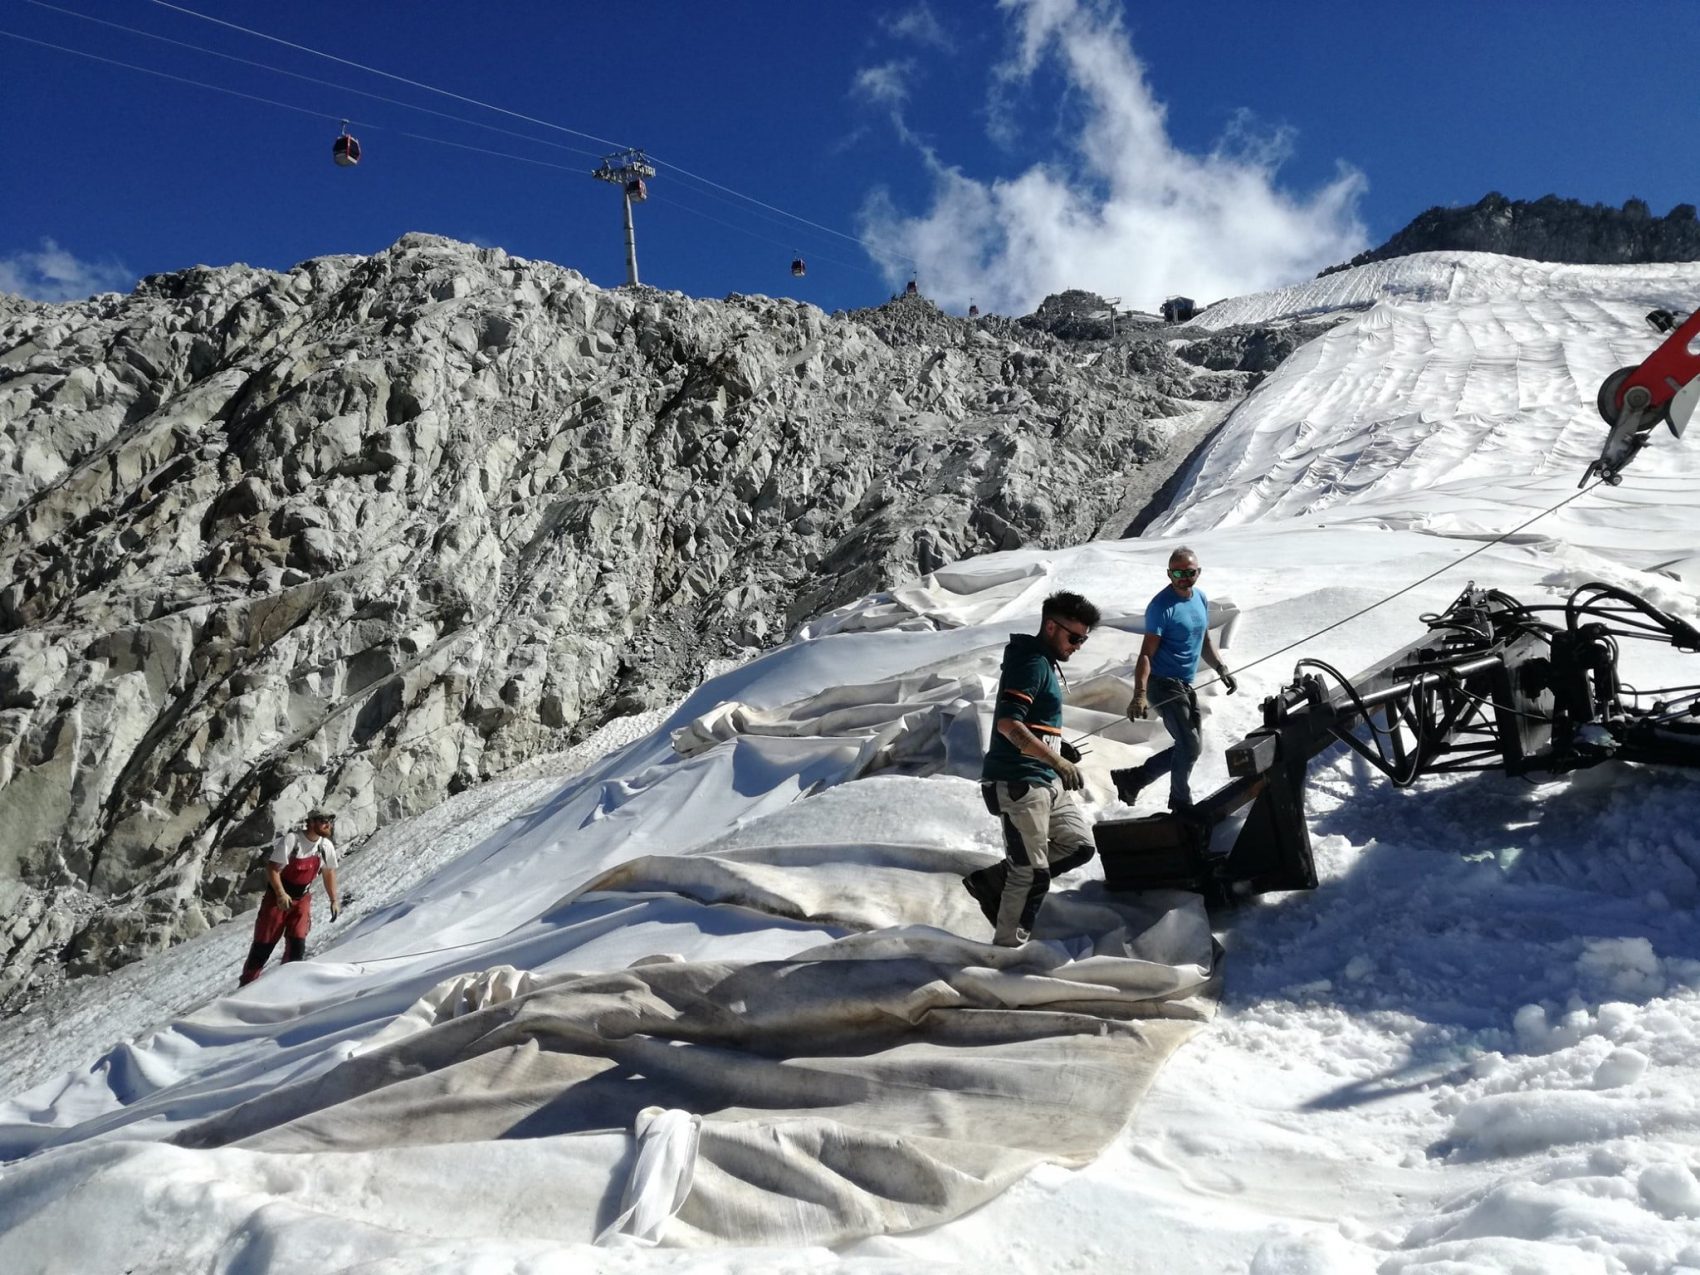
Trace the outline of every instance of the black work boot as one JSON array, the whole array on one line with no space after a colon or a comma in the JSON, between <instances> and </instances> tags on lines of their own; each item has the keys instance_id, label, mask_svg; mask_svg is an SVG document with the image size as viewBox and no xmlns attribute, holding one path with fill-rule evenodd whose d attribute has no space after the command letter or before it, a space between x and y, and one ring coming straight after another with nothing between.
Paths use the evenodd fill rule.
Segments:
<instances>
[{"instance_id":1,"label":"black work boot","mask_svg":"<svg viewBox=\"0 0 1700 1275\"><path fill-rule=\"evenodd\" d=\"M1147 781L1138 767L1112 770L1110 775L1119 799L1130 807L1134 804Z\"/></svg>"}]
</instances>

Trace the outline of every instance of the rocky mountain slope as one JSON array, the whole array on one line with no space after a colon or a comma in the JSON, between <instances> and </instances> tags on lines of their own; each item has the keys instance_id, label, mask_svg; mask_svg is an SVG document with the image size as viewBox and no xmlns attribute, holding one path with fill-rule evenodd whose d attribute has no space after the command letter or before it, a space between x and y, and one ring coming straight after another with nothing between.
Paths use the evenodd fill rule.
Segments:
<instances>
[{"instance_id":1,"label":"rocky mountain slope","mask_svg":"<svg viewBox=\"0 0 1700 1275\"><path fill-rule=\"evenodd\" d=\"M257 850L316 803L334 807L344 843L693 685L704 661L777 641L798 619L976 552L1115 534L1191 442L1179 426L1243 395L1269 364L1270 336L1229 332L1171 344L1161 332L1073 342L1036 325L951 319L921 298L831 317L801 303L746 296L712 303L649 290L602 291L571 270L417 234L372 257L315 259L283 274L237 266L148 277L133 294L54 306L0 296L0 900L12 924L0 934L0 996L16 1002L39 976L106 968L242 910Z\"/></svg>"},{"instance_id":2,"label":"rocky mountain slope","mask_svg":"<svg viewBox=\"0 0 1700 1275\"><path fill-rule=\"evenodd\" d=\"M1632 198L1617 208L1549 195L1533 201L1513 201L1494 191L1471 207L1431 207L1381 246L1321 273L1327 274L1372 262L1430 251L1459 250L1495 253L1541 261L1577 264L1627 264L1700 260L1700 226L1694 204L1679 204L1658 219L1643 200Z\"/></svg>"}]
</instances>

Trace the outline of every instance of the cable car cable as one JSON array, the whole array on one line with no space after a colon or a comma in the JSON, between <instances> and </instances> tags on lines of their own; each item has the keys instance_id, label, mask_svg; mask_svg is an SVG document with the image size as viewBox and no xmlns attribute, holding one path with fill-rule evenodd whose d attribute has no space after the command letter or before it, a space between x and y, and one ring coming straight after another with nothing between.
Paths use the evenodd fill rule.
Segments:
<instances>
[{"instance_id":1,"label":"cable car cable","mask_svg":"<svg viewBox=\"0 0 1700 1275\"><path fill-rule=\"evenodd\" d=\"M397 75L190 9L167 0L150 0L157 6L345 65L475 106L600 143L618 150L630 150L634 148L595 135L560 125L402 76ZM646 151L646 155L652 163L664 166L684 177L714 188L802 224L857 244L872 254L868 241L810 220L705 177L670 161L663 160ZM895 252L891 254L913 264L919 264L918 260L905 254Z\"/></svg>"},{"instance_id":2,"label":"cable car cable","mask_svg":"<svg viewBox=\"0 0 1700 1275\"><path fill-rule=\"evenodd\" d=\"M166 0L151 0L156 5L204 21L234 30L376 75L531 123L543 126L620 150L634 149L621 143L514 111L343 58L183 7Z\"/></svg>"},{"instance_id":3,"label":"cable car cable","mask_svg":"<svg viewBox=\"0 0 1700 1275\"><path fill-rule=\"evenodd\" d=\"M72 55L173 81L254 101L324 120L342 118L325 111L311 109L169 73L42 40L0 28L0 35ZM382 126L359 121L349 121L363 128L372 127L382 129Z\"/></svg>"},{"instance_id":4,"label":"cable car cable","mask_svg":"<svg viewBox=\"0 0 1700 1275\"><path fill-rule=\"evenodd\" d=\"M582 175L582 169L526 156L493 150L481 145L457 142L384 126L361 124L362 128L370 127L402 137L475 153L548 168L577 176Z\"/></svg>"},{"instance_id":5,"label":"cable car cable","mask_svg":"<svg viewBox=\"0 0 1700 1275\"><path fill-rule=\"evenodd\" d=\"M737 209L745 213L756 217L763 221L778 225L791 232L790 237L784 240L769 240L775 243L782 243L788 247L794 247L794 243L797 236L797 229L792 223L797 219L792 217L789 221L744 207L733 200L717 193L712 189L704 189L699 191L692 191L693 194L700 194ZM867 245L861 241L857 240L858 245L867 250ZM816 254L821 256L821 260L832 260L822 254ZM648 156L646 151L646 157L655 162L652 156ZM680 170L674 169L675 174ZM713 186L712 182L707 184ZM874 255L870 251L870 256ZM883 279L883 275L879 276Z\"/></svg>"},{"instance_id":6,"label":"cable car cable","mask_svg":"<svg viewBox=\"0 0 1700 1275\"><path fill-rule=\"evenodd\" d=\"M720 184L646 151L646 155L653 164L671 169L676 173L719 190L724 191L804 225L854 243L873 254L869 242L863 239L807 219ZM919 259L894 251L893 255L913 265L919 265Z\"/></svg>"},{"instance_id":7,"label":"cable car cable","mask_svg":"<svg viewBox=\"0 0 1700 1275\"><path fill-rule=\"evenodd\" d=\"M658 196L651 194L648 202L679 207L698 216L737 232L772 244L783 245L787 242L735 224L716 217L672 196ZM823 254L811 252L810 257L853 271L883 280L884 276L874 267L846 262Z\"/></svg>"},{"instance_id":8,"label":"cable car cable","mask_svg":"<svg viewBox=\"0 0 1700 1275\"><path fill-rule=\"evenodd\" d=\"M187 85L237 97L320 119L329 118L324 112L119 60L1 29L0 35L72 55ZM369 129L436 145L468 151L483 156L506 159L577 175L583 171L578 168L471 144L430 136L367 121L351 119L344 121L365 131ZM715 217L675 198L670 197L656 201L672 204L725 227L776 244L784 242ZM818 258L854 271L882 278L876 270L817 254Z\"/></svg>"},{"instance_id":9,"label":"cable car cable","mask_svg":"<svg viewBox=\"0 0 1700 1275\"><path fill-rule=\"evenodd\" d=\"M600 153L536 137L500 126L466 118L292 71L265 63L193 44L75 11L43 0L24 0L35 7L53 11L117 30L259 69L410 110L418 111L472 127L491 131L571 153L600 159Z\"/></svg>"},{"instance_id":10,"label":"cable car cable","mask_svg":"<svg viewBox=\"0 0 1700 1275\"><path fill-rule=\"evenodd\" d=\"M311 83L368 98L405 109L411 109L473 127L488 129L532 143L595 157L595 153L464 118L290 71L257 61L223 53L87 15L39 0L27 0L34 6L76 17L126 32ZM327 118L326 113L211 83L135 64L1 29L0 34L43 47L179 83L237 97L320 118ZM414 140L576 174L578 169L508 152L495 151L485 147L457 142L369 121L348 120L363 130L376 129ZM674 171L711 189L700 192L723 202L732 203L714 194L713 190L719 190L776 212L782 216L848 240L873 253L866 242L789 213L672 164L667 164ZM741 233L773 243L790 245L791 240L781 241L715 217L682 201L665 199L657 202L670 202L710 221ZM817 252L817 259L884 281L884 274L875 267L857 265ZM470 102L474 105L508 114L515 113L467 98L380 71L374 73ZM316 51L256 32L261 37L312 53ZM591 136L537 119L541 125L581 136ZM154 0L164 7L182 11L192 16L205 17L161 0ZM328 54L317 54L333 61L344 62L359 69L373 70ZM217 19L207 18L220 25L235 26ZM763 216L762 220L777 220ZM529 120L533 117L518 116Z\"/></svg>"},{"instance_id":11,"label":"cable car cable","mask_svg":"<svg viewBox=\"0 0 1700 1275\"><path fill-rule=\"evenodd\" d=\"M322 111L299 106L99 55L0 29L0 35L72 55L168 80L265 104L322 120L343 118ZM582 173L581 169L525 156L491 150L486 147L451 141L371 122L351 119L347 121L364 131L370 129L420 141L553 169L577 175Z\"/></svg>"}]
</instances>

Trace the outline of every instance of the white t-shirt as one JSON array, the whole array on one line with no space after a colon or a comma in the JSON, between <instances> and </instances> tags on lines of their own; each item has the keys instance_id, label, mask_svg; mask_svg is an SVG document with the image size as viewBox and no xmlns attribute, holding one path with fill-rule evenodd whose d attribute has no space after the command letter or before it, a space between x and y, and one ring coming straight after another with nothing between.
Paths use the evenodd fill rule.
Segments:
<instances>
[{"instance_id":1,"label":"white t-shirt","mask_svg":"<svg viewBox=\"0 0 1700 1275\"><path fill-rule=\"evenodd\" d=\"M268 855L266 861L281 868L296 859L318 855L323 869L336 870L339 861L337 849L329 837L311 838L296 829L280 834Z\"/></svg>"}]
</instances>

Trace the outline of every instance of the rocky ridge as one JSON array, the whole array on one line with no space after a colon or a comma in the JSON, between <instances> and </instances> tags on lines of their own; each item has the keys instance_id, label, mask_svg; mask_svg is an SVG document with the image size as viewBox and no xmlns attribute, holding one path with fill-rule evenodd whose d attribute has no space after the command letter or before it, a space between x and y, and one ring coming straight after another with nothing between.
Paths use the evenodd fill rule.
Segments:
<instances>
[{"instance_id":1,"label":"rocky ridge","mask_svg":"<svg viewBox=\"0 0 1700 1275\"><path fill-rule=\"evenodd\" d=\"M317 803L336 808L343 843L579 738L611 717L672 700L711 659L770 644L807 616L977 552L1121 534L1114 515L1166 476L1175 418L1243 396L1280 340L1215 333L1208 350L1147 333L1081 343L1017 322L955 320L918 297L847 315L756 296L705 302L647 289L603 291L569 269L415 234L374 256L317 258L283 274L238 266L149 277L131 294L51 306L0 296L0 820L1 1000L16 1003L44 978L109 968L241 910L259 847Z\"/></svg>"},{"instance_id":2,"label":"rocky ridge","mask_svg":"<svg viewBox=\"0 0 1700 1275\"><path fill-rule=\"evenodd\" d=\"M1663 218L1655 218L1645 200L1630 198L1619 208L1548 195L1533 201L1514 201L1494 191L1470 207L1431 207L1383 245L1355 256L1351 261L1323 270L1318 277L1373 262L1430 251L1457 250L1495 253L1533 260L1575 264L1625 264L1700 260L1700 226L1694 204L1677 204Z\"/></svg>"}]
</instances>

